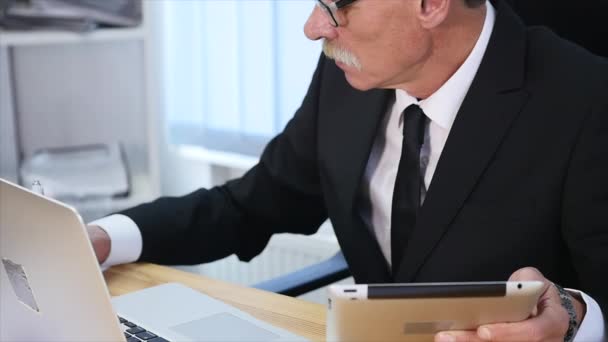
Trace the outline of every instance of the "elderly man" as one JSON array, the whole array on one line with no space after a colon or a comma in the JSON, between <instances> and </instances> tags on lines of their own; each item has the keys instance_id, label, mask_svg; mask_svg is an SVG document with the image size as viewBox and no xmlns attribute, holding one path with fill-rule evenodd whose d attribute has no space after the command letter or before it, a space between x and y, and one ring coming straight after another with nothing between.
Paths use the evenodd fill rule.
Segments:
<instances>
[{"instance_id":1,"label":"elderly man","mask_svg":"<svg viewBox=\"0 0 608 342\"><path fill-rule=\"evenodd\" d=\"M492 3L480 0L319 0L304 29L308 39L324 39L324 51L305 99L286 129L269 143L258 164L242 177L210 190L202 189L180 198L163 198L93 223L89 230L99 260L108 265L139 260L168 264L192 264L212 261L233 254L247 261L262 251L272 234L284 232L311 234L329 217L354 279L362 283L511 280L543 280L547 286L538 304L537 314L522 322L485 325L474 331L437 333L437 341L601 340L605 334L602 310L608 310L608 286L600 279L608 264L608 62L542 28L526 28L505 2L498 0Z\"/></svg>"}]
</instances>

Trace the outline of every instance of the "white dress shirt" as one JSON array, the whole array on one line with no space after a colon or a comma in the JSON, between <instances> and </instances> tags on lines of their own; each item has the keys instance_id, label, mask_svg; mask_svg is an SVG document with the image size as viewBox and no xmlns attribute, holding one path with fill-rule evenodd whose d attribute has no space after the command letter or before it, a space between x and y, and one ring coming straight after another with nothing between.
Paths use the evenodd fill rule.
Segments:
<instances>
[{"instance_id":1,"label":"white dress shirt","mask_svg":"<svg viewBox=\"0 0 608 342\"><path fill-rule=\"evenodd\" d=\"M364 178L363 195L371 205L364 205L360 208L362 217L373 232L389 265L391 261L391 219L392 195L397 173L398 163L401 154L403 111L409 105L415 103L420 106L428 118L425 131L425 137L420 156L421 171L424 176L424 188L421 195L421 202L424 201L425 194L431 183L439 159L452 125L480 64L489 41L495 20L495 8L487 1L487 10L484 25L479 38L471 53L462 65L442 87L429 97L420 101L401 90L396 90L394 103L390 106L373 146L366 169ZM142 238L139 228L131 219L123 215L113 215L90 223L102 227L111 238L111 249L108 258L101 266L105 268L118 264L134 262L140 257L142 249ZM575 338L574 342L604 341L605 330L602 312L597 302L583 292L568 289L581 295L586 304L587 312Z\"/></svg>"}]
</instances>

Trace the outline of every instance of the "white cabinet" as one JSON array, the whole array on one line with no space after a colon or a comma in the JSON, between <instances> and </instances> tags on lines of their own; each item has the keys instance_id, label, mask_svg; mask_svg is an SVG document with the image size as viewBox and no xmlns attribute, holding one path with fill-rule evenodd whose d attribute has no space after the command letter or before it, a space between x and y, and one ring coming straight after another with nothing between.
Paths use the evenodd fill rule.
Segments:
<instances>
[{"instance_id":1,"label":"white cabinet","mask_svg":"<svg viewBox=\"0 0 608 342\"><path fill-rule=\"evenodd\" d=\"M134 28L106 28L83 34L67 32L39 31L24 32L0 31L0 177L16 182L19 181L19 167L21 162L39 149L102 143L121 142L124 148L132 182L132 191L129 197L113 201L108 210L112 211L153 199L160 194L159 145L162 141L159 131L159 112L157 102L157 68L152 54L154 35L148 22L154 11L144 0L143 19L141 26Z\"/></svg>"}]
</instances>

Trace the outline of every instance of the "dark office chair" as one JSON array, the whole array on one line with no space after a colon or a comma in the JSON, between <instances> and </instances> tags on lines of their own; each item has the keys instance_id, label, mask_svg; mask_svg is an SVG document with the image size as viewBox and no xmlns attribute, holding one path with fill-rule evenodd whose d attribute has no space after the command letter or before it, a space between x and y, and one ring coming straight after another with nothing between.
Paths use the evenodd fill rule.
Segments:
<instances>
[{"instance_id":1,"label":"dark office chair","mask_svg":"<svg viewBox=\"0 0 608 342\"><path fill-rule=\"evenodd\" d=\"M561 36L584 47L592 52L601 56L608 57L608 25L605 20L608 16L608 0L587 0L575 3L571 0L506 0L522 18L527 25L540 25L547 26ZM329 259L322 262L265 282L254 285L253 287L291 296L297 296L349 277L350 273L342 253L340 251Z\"/></svg>"},{"instance_id":2,"label":"dark office chair","mask_svg":"<svg viewBox=\"0 0 608 342\"><path fill-rule=\"evenodd\" d=\"M349 277L350 273L342 252L337 252L334 256L321 262L282 276L254 285L253 287L294 297L317 289Z\"/></svg>"}]
</instances>

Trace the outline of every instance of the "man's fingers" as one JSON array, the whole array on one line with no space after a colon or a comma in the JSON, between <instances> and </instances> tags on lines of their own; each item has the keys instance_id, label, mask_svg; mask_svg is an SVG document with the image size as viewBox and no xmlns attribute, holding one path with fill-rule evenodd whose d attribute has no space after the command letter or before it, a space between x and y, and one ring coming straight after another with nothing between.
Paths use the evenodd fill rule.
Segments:
<instances>
[{"instance_id":1,"label":"man's fingers","mask_svg":"<svg viewBox=\"0 0 608 342\"><path fill-rule=\"evenodd\" d=\"M542 281L546 281L546 279L541 272L537 269L533 267L527 267L519 269L515 272L509 277L509 281L532 281L537 280Z\"/></svg>"},{"instance_id":2,"label":"man's fingers","mask_svg":"<svg viewBox=\"0 0 608 342\"><path fill-rule=\"evenodd\" d=\"M544 308L545 304L544 304L551 296L551 292L552 284L544 276L539 270L533 267L525 267L515 272L510 276L509 281L539 281L543 282L543 289L539 301L538 305L533 308L532 316L536 316L542 312Z\"/></svg>"},{"instance_id":3,"label":"man's fingers","mask_svg":"<svg viewBox=\"0 0 608 342\"><path fill-rule=\"evenodd\" d=\"M435 335L434 342L483 342L483 340L479 338L475 331L451 331L447 332L441 332Z\"/></svg>"},{"instance_id":4,"label":"man's fingers","mask_svg":"<svg viewBox=\"0 0 608 342\"><path fill-rule=\"evenodd\" d=\"M481 326L475 332L467 331L449 331L438 333L435 337L435 341L448 341L452 342L467 341L524 341L528 342L541 341L563 341L565 333L568 327L568 323L569 319L568 314L563 308L556 288L536 269L531 267L527 267L519 270L512 274L508 281L542 281L544 284L544 290L538 301L535 314L522 322L489 324Z\"/></svg>"},{"instance_id":5,"label":"man's fingers","mask_svg":"<svg viewBox=\"0 0 608 342\"><path fill-rule=\"evenodd\" d=\"M481 326L477 329L477 334L482 340L489 341L531 341L529 342L540 341L563 340L567 326L562 326L561 322L567 322L568 318L562 316L567 314L553 303L547 303L543 311L543 314L533 317L521 322L511 323L500 323Z\"/></svg>"}]
</instances>

